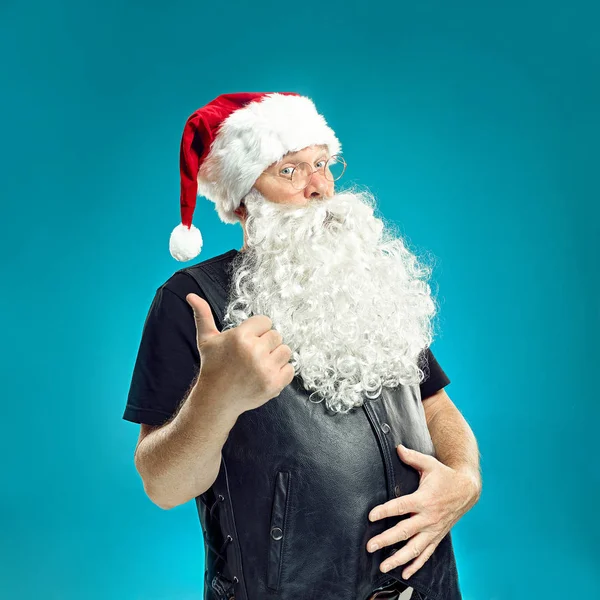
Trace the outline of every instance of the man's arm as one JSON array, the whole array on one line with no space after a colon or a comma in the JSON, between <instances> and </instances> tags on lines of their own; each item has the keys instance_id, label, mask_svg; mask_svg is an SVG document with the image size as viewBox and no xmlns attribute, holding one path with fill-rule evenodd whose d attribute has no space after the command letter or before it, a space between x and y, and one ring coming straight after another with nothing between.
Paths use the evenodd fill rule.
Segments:
<instances>
[{"instance_id":1,"label":"man's arm","mask_svg":"<svg viewBox=\"0 0 600 600\"><path fill-rule=\"evenodd\" d=\"M145 492L154 503L166 510L184 503L205 492L213 483L218 475L221 463L221 451L237 418L237 414L224 408L223 395L215 392L211 383L207 383L201 374L174 418L164 425L152 431L141 434L134 455L135 465L142 479Z\"/></svg>"},{"instance_id":2,"label":"man's arm","mask_svg":"<svg viewBox=\"0 0 600 600\"><path fill-rule=\"evenodd\" d=\"M427 424L435 449L437 459L448 467L467 473L472 477L477 495L481 494L481 487L482 483L479 462L479 452L475 436L467 422L447 394L443 388L435 394L423 400Z\"/></svg>"}]
</instances>

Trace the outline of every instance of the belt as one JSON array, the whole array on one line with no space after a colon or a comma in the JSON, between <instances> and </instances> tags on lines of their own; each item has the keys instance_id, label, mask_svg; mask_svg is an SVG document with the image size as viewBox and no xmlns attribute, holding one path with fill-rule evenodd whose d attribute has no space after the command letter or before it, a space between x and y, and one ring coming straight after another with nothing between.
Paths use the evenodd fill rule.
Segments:
<instances>
[{"instance_id":1,"label":"belt","mask_svg":"<svg viewBox=\"0 0 600 600\"><path fill-rule=\"evenodd\" d=\"M391 580L372 592L366 600L398 600L400 594L410 588L405 584L396 580Z\"/></svg>"}]
</instances>

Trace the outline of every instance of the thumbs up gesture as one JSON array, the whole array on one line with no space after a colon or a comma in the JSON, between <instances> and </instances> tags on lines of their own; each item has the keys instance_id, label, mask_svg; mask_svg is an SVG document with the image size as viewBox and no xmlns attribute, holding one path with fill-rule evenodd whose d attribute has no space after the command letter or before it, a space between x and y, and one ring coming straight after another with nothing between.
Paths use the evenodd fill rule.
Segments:
<instances>
[{"instance_id":1,"label":"thumbs up gesture","mask_svg":"<svg viewBox=\"0 0 600 600\"><path fill-rule=\"evenodd\" d=\"M238 414L257 408L278 395L284 387L292 381L294 376L294 368L289 362L292 353L290 347L282 343L282 335L272 327L272 320L264 315L256 315L249 318L237 327L221 332L216 327L210 306L205 300L196 294L190 293L185 298L194 311L197 337L197 345L200 356L200 376L210 386L230 409L233 404Z\"/></svg>"}]
</instances>

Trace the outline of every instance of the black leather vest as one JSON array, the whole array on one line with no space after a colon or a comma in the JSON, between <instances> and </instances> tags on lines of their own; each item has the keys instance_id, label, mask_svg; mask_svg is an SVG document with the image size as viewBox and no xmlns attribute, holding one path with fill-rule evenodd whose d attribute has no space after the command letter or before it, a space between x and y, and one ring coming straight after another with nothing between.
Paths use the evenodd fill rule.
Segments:
<instances>
[{"instance_id":1,"label":"black leather vest","mask_svg":"<svg viewBox=\"0 0 600 600\"><path fill-rule=\"evenodd\" d=\"M370 554L366 549L367 541L408 516L384 519L371 523L367 516L372 508L393 498L416 491L419 483L418 472L401 461L395 449L399 443L424 453L436 455L426 422L418 384L384 389L381 396L344 415L327 412L324 402L312 403L298 376L279 395L260 407L240 414L223 448L219 475L210 489L195 499L205 542L205 577L204 600L262 600L270 598L285 600L365 600L378 586L397 579L412 587L428 600L461 600L461 596L451 536L448 532L426 563L406 581L400 576L408 563L382 574L378 566L407 542L401 542ZM217 326L220 331L228 296L222 280L210 262L183 269L197 281L212 309Z\"/></svg>"}]
</instances>

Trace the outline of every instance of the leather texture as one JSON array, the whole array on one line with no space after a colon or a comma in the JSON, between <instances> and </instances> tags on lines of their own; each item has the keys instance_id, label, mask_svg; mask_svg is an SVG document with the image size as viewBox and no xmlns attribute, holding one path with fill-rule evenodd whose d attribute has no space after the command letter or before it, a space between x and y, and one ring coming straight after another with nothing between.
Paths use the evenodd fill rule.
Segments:
<instances>
[{"instance_id":1,"label":"leather texture","mask_svg":"<svg viewBox=\"0 0 600 600\"><path fill-rule=\"evenodd\" d=\"M407 542L401 542L370 554L365 548L368 540L409 516L390 518L371 523L367 516L372 508L391 499L416 491L419 483L419 473L399 459L395 447L400 443L424 453L436 455L427 426L418 384L385 389L376 400L365 399L364 405L344 415L329 413L323 403L312 403L298 376L279 395L257 409L241 413L223 448L220 471L211 489L195 499L205 540L205 581L204 600L261 600L272 598L287 600L367 600L377 588L394 579L414 588L413 598L427 600L462 600L450 531L442 540L427 562L408 580L402 580L403 564L384 575L378 566ZM182 269L196 280L212 310L220 330L228 292L209 262Z\"/></svg>"}]
</instances>

